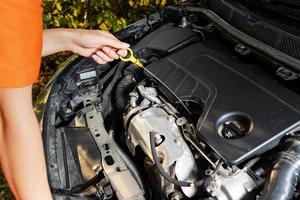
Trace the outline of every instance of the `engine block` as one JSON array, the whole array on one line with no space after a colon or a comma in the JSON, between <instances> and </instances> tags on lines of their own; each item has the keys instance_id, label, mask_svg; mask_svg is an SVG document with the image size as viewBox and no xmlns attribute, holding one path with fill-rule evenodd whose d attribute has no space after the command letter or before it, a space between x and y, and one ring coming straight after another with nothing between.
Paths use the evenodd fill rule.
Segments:
<instances>
[{"instance_id":1,"label":"engine block","mask_svg":"<svg viewBox=\"0 0 300 200\"><path fill-rule=\"evenodd\" d=\"M124 121L125 127L128 123L126 142L132 154L135 155L135 151L137 146L141 147L142 149L149 158L153 160L150 144L150 132L156 132L157 134L156 140L157 144L156 150L158 155L162 157L162 167L171 174L175 173L177 179L181 181L187 181L189 182L196 181L198 177L198 171L194 157L191 151L182 136L181 128L176 123L176 118L165 110L160 100L156 96L156 92L154 88L149 88L139 87L140 93L145 97L140 106L135 107L125 116ZM188 197L194 196L196 192L196 188L190 187L181 187L183 193ZM155 105L150 106L150 100Z\"/></svg>"}]
</instances>

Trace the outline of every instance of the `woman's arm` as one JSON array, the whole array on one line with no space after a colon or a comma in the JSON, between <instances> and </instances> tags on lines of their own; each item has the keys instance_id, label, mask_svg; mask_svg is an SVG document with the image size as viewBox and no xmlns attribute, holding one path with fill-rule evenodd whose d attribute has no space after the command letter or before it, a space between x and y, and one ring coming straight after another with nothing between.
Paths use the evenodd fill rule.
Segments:
<instances>
[{"instance_id":1,"label":"woman's arm","mask_svg":"<svg viewBox=\"0 0 300 200\"><path fill-rule=\"evenodd\" d=\"M107 32L98 30L72 29L49 29L43 31L43 44L42 55L45 56L55 53L63 51L71 51L80 55L87 57L91 57L100 64L103 64L119 58L119 55L126 56L127 51L126 50L129 46L129 44L120 41L111 34Z\"/></svg>"},{"instance_id":2,"label":"woman's arm","mask_svg":"<svg viewBox=\"0 0 300 200\"><path fill-rule=\"evenodd\" d=\"M17 200L51 200L52 198L48 185L42 140L39 126L32 108L32 101L31 86L27 86L20 88L0 88L0 162L5 175L11 188L14 193Z\"/></svg>"},{"instance_id":3,"label":"woman's arm","mask_svg":"<svg viewBox=\"0 0 300 200\"><path fill-rule=\"evenodd\" d=\"M31 93L31 84L35 81L39 71L42 41L42 13L41 0L8 0L4 1L0 1L0 17L1 21L0 32L0 47L1 45L0 64L0 161L1 167L17 200L50 200L52 199L48 183L41 135L39 126L32 108ZM26 27L23 26L26 21Z\"/></svg>"}]
</instances>

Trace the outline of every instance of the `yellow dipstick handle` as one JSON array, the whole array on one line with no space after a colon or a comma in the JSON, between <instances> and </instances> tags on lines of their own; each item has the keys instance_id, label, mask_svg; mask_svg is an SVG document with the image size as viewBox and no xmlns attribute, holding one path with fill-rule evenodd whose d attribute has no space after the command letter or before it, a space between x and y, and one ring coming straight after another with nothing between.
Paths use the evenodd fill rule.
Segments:
<instances>
[{"instance_id":1,"label":"yellow dipstick handle","mask_svg":"<svg viewBox=\"0 0 300 200\"><path fill-rule=\"evenodd\" d=\"M128 48L127 49L127 56L125 57L120 56L120 59L125 62L131 61L129 62L131 62L137 66L142 68L143 66L143 65L139 60L134 57L132 49Z\"/></svg>"}]
</instances>

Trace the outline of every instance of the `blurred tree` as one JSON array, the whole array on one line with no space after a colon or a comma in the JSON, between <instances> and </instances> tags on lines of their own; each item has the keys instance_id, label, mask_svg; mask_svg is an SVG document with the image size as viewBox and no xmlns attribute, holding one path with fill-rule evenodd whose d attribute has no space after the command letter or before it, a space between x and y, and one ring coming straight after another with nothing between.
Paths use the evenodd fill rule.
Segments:
<instances>
[{"instance_id":1,"label":"blurred tree","mask_svg":"<svg viewBox=\"0 0 300 200\"><path fill-rule=\"evenodd\" d=\"M128 24L146 15L148 15L163 8L167 3L174 3L176 0L168 0L171 2L167 2L167 0L90 0L92 11L92 27L114 32L118 31L122 29ZM88 20L88 0L43 0L44 14L43 16L44 20L44 28L60 27L77 28L88 28L89 25Z\"/></svg>"}]
</instances>

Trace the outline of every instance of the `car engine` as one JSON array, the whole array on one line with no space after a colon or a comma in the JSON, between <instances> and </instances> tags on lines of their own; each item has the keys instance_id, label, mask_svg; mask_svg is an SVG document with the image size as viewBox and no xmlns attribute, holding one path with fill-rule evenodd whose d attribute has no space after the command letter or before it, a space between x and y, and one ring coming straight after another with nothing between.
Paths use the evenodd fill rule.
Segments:
<instances>
[{"instance_id":1,"label":"car engine","mask_svg":"<svg viewBox=\"0 0 300 200\"><path fill-rule=\"evenodd\" d=\"M300 82L296 72L283 67L278 60L267 56L271 51L264 53L253 47L240 38L234 38L234 29L227 33L231 25L218 18L213 14L215 1L211 1L210 8L168 6L163 15L155 14L132 25L117 35L120 39L131 42L134 53L143 64L145 68L137 67L133 64L118 61L104 65L98 65L89 58L74 56L69 59L65 67L54 80L39 101L36 108L42 110L43 133L49 180L55 200L74 199L98 199L141 200L146 199L183 200L187 199L226 200L255 199L298 199L300 195L299 185L300 159ZM228 5L220 0L223 7Z\"/></svg>"}]
</instances>

